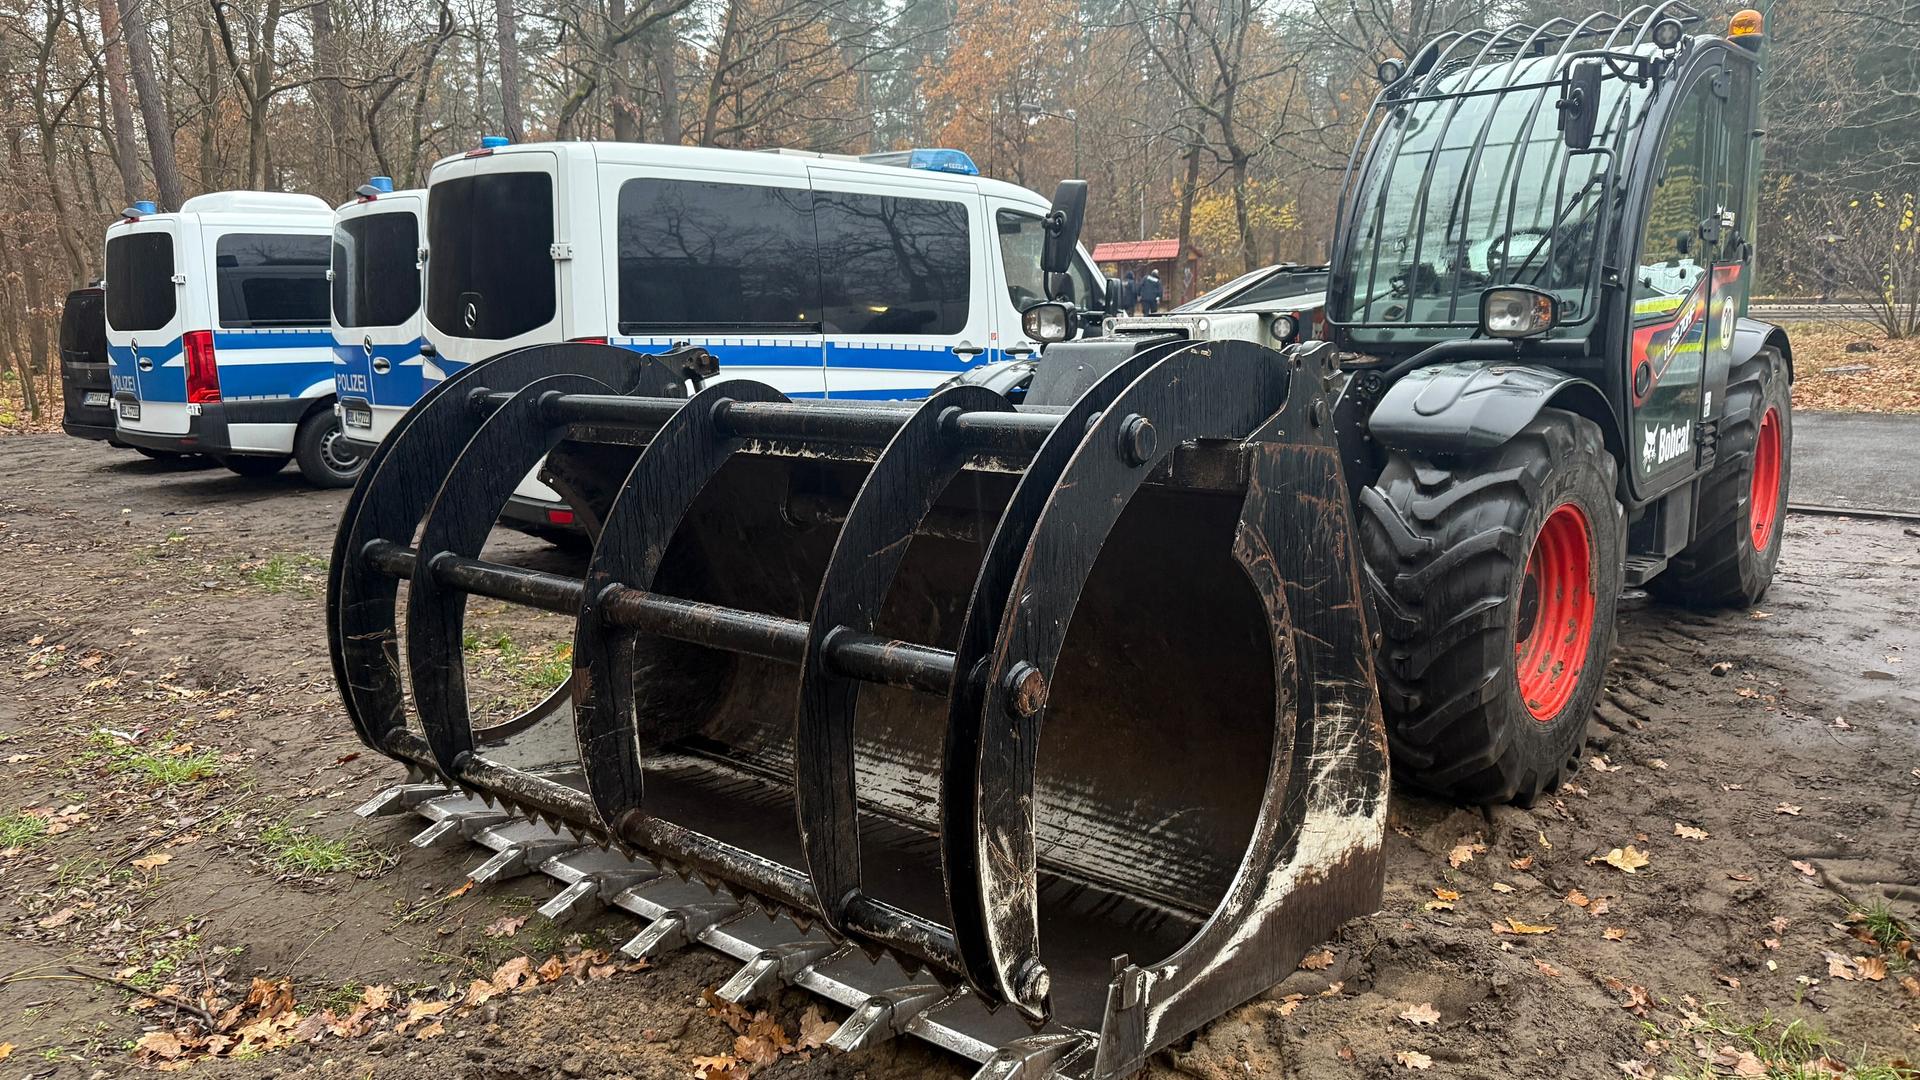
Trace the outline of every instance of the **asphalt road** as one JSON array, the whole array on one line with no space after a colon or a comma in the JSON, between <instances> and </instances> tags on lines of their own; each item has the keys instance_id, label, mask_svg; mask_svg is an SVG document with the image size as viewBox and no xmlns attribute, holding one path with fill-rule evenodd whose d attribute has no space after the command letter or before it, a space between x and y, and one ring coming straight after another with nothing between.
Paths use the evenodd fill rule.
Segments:
<instances>
[{"instance_id":1,"label":"asphalt road","mask_svg":"<svg viewBox=\"0 0 1920 1080\"><path fill-rule=\"evenodd\" d=\"M1792 469L1789 496L1791 505L1920 514L1920 473L1916 473L1910 451L1920 446L1920 415L1795 412L1793 419Z\"/></svg>"}]
</instances>

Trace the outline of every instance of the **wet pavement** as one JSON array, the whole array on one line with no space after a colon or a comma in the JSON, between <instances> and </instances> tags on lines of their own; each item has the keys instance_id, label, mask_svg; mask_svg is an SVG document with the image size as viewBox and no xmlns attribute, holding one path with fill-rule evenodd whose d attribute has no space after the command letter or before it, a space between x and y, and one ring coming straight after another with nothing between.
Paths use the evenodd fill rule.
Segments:
<instances>
[{"instance_id":1,"label":"wet pavement","mask_svg":"<svg viewBox=\"0 0 1920 1080\"><path fill-rule=\"evenodd\" d=\"M1920 472L1913 464L1912 453L1920 444L1920 415L1795 412L1789 497L1795 507L1920 514Z\"/></svg>"}]
</instances>

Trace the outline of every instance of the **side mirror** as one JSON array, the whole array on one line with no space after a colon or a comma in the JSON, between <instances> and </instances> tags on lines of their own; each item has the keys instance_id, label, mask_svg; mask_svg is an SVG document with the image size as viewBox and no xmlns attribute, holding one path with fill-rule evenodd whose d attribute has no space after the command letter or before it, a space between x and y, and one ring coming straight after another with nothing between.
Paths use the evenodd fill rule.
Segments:
<instances>
[{"instance_id":1,"label":"side mirror","mask_svg":"<svg viewBox=\"0 0 1920 1080\"><path fill-rule=\"evenodd\" d=\"M1083 222L1088 192L1087 181L1070 179L1061 181L1056 188L1051 207L1044 221L1045 233L1040 261L1042 271L1049 274L1063 274L1070 271Z\"/></svg>"},{"instance_id":2,"label":"side mirror","mask_svg":"<svg viewBox=\"0 0 1920 1080\"><path fill-rule=\"evenodd\" d=\"M1598 60L1574 64L1567 77L1564 95L1558 103L1560 128L1565 145L1572 150L1586 150L1591 146L1599 111L1602 66Z\"/></svg>"},{"instance_id":3,"label":"side mirror","mask_svg":"<svg viewBox=\"0 0 1920 1080\"><path fill-rule=\"evenodd\" d=\"M1105 282L1105 288L1103 310L1110 314L1120 314L1123 306L1124 287L1121 280L1113 277L1106 277Z\"/></svg>"}]
</instances>

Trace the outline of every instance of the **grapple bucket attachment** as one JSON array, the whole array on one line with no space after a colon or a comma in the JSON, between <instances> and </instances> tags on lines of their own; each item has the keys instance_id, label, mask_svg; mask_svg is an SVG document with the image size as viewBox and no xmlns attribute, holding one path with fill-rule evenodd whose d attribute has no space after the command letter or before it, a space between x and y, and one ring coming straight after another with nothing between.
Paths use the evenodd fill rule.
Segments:
<instances>
[{"instance_id":1,"label":"grapple bucket attachment","mask_svg":"<svg viewBox=\"0 0 1920 1080\"><path fill-rule=\"evenodd\" d=\"M958 385L911 404L793 400L750 380L683 389L705 356L687 348L651 357L593 344L531 347L466 369L424 398L371 460L342 520L329 582L330 645L346 707L366 744L407 764L415 777L364 810L415 810L433 821L420 843L457 832L496 851L475 873L486 880L543 870L567 883L547 912L562 919L580 903L611 904L649 920L626 949L641 956L699 940L746 962L720 992L739 1001L795 984L853 1009L834 1044L850 1050L908 1032L984 1062L983 1076L1115 1076L1278 980L1344 920L1378 907L1387 766L1351 513L1326 406L1331 351L1318 344L1279 353L1245 342L1191 342L1168 336L1055 346L1022 407L980 387ZM466 602L477 595L574 618L572 681L526 714L486 727L469 710L462 642ZM545 474L597 534L583 578L483 559L482 544L516 482L545 455Z\"/></svg>"}]
</instances>

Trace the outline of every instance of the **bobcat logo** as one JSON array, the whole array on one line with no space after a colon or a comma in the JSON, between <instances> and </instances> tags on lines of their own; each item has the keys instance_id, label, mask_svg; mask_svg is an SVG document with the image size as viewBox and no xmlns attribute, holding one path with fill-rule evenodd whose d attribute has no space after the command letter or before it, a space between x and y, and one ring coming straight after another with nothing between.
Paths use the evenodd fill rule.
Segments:
<instances>
[{"instance_id":1,"label":"bobcat logo","mask_svg":"<svg viewBox=\"0 0 1920 1080\"><path fill-rule=\"evenodd\" d=\"M1664 427L1649 427L1644 430L1643 459L1643 468L1651 468L1666 464L1686 454L1690 449L1691 424L1678 423Z\"/></svg>"}]
</instances>

